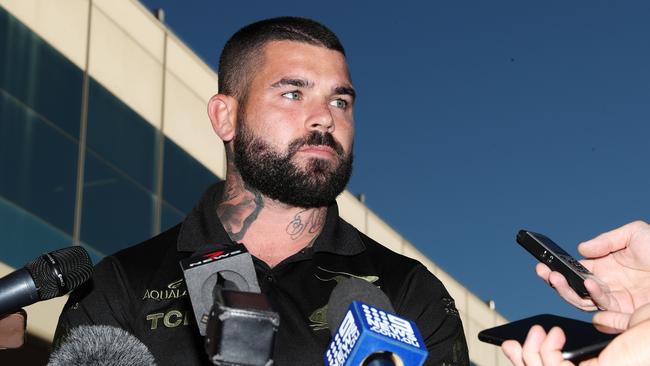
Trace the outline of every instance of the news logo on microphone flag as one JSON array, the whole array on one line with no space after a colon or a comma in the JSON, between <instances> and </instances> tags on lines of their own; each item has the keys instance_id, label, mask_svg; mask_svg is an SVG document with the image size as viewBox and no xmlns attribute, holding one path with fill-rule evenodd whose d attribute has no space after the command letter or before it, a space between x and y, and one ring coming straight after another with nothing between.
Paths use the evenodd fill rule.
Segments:
<instances>
[{"instance_id":1,"label":"news logo on microphone flag","mask_svg":"<svg viewBox=\"0 0 650 366\"><path fill-rule=\"evenodd\" d=\"M371 355L384 352L391 354L397 360L396 364L411 365L419 366L423 364L428 354L425 344L414 322L402 318L398 316L359 301L352 301L340 325L332 339L324 357L325 365L334 366L361 365L366 358Z\"/></svg>"}]
</instances>

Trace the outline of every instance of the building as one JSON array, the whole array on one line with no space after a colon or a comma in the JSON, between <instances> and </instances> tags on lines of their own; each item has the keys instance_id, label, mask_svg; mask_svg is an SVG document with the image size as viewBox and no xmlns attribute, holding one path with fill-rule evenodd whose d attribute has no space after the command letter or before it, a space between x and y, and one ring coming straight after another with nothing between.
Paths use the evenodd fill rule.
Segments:
<instances>
[{"instance_id":1,"label":"building","mask_svg":"<svg viewBox=\"0 0 650 366\"><path fill-rule=\"evenodd\" d=\"M0 275L5 275L43 253L69 245L82 245L90 252L94 262L126 245L139 242L179 222L192 207L207 185L225 176L225 156L222 143L212 131L205 111L206 101L217 89L217 75L147 9L135 0L0 0L0 227L2 247L0 254ZM497 312L438 267L347 191L338 198L343 218L362 231L396 251L418 259L442 280L454 298L464 323L472 360L477 366L508 365L498 348L477 341L478 331L506 321ZM0 352L0 360L10 357L31 364L43 363L65 297L28 306L29 344L21 350Z\"/></svg>"}]
</instances>

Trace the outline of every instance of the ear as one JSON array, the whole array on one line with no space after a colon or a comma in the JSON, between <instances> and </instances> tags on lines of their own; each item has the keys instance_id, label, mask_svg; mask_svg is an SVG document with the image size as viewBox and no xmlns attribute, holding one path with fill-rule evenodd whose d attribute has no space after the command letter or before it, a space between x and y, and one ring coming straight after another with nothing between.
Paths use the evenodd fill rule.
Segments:
<instances>
[{"instance_id":1,"label":"ear","mask_svg":"<svg viewBox=\"0 0 650 366\"><path fill-rule=\"evenodd\" d=\"M217 94L210 99L208 105L208 113L214 132L225 142L229 142L234 138L237 115L238 103L236 99L230 96L222 94Z\"/></svg>"}]
</instances>

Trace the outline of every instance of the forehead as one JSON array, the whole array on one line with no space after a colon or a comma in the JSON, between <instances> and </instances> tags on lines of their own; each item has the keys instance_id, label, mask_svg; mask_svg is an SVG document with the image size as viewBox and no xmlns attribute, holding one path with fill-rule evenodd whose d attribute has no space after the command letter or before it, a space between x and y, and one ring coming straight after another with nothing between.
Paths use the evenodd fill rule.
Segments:
<instances>
[{"instance_id":1,"label":"forehead","mask_svg":"<svg viewBox=\"0 0 650 366\"><path fill-rule=\"evenodd\" d=\"M307 78L315 82L328 83L340 85L351 85L347 63L344 55L340 52L323 47L300 42L284 41L272 41L265 44L263 51L263 59L255 77L255 81L273 83L277 79L289 76Z\"/></svg>"}]
</instances>

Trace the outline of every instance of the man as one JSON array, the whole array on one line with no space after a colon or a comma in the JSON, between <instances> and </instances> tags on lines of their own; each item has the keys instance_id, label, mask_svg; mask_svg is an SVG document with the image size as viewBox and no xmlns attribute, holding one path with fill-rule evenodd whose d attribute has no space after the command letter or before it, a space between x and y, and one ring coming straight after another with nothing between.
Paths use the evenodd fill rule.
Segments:
<instances>
[{"instance_id":1,"label":"man","mask_svg":"<svg viewBox=\"0 0 650 366\"><path fill-rule=\"evenodd\" d=\"M220 92L209 100L208 112L215 132L225 144L228 167L225 182L210 187L196 207L181 224L141 244L108 257L97 265L93 285L73 295L60 319L57 335L57 342L74 325L90 323L116 325L134 334L147 345L160 364L198 365L208 363L184 287L178 261L203 248L223 248L236 242L243 243L252 255L260 286L281 318L273 356L278 365L321 365L330 335L324 314L330 293L338 281L350 277L362 278L380 287L388 296L399 314L416 321L430 352L428 365L467 365L469 361L461 322L452 299L439 281L418 262L389 251L339 218L335 198L344 188L350 176L352 162L354 89L351 82L343 48L335 34L320 24L306 19L284 17L257 22L241 29L227 43L219 60Z\"/></svg>"},{"instance_id":2,"label":"man","mask_svg":"<svg viewBox=\"0 0 650 366\"><path fill-rule=\"evenodd\" d=\"M586 258L580 262L602 281L602 285L590 278L584 282L590 294L589 298L580 298L560 273L551 271L549 267L539 263L535 269L540 277L555 288L560 296L573 305L585 311L601 310L594 315L592 322L623 331L597 357L580 363L581 366L635 366L650 365L650 350L646 345L650 331L650 225L642 221L636 221L600 235L578 246L578 250ZM563 331L557 327L550 330L548 334L539 326L533 326L530 331L523 345L513 340L505 341L501 348L515 366L570 366L574 364L562 359L561 350L566 340Z\"/></svg>"}]
</instances>

